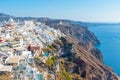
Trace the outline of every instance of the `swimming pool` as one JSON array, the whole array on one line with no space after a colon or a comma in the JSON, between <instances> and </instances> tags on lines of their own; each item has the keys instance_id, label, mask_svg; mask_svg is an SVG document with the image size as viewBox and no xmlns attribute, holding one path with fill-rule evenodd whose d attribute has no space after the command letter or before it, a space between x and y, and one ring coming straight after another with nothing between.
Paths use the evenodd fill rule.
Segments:
<instances>
[{"instance_id":1,"label":"swimming pool","mask_svg":"<svg viewBox=\"0 0 120 80\"><path fill-rule=\"evenodd\" d=\"M49 55L49 53L47 52L45 52L44 56L48 57Z\"/></svg>"}]
</instances>

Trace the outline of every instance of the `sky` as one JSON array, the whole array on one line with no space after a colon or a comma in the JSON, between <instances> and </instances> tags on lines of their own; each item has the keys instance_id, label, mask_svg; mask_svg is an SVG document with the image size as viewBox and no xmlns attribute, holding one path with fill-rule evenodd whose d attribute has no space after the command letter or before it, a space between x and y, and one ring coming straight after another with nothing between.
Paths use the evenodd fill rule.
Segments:
<instances>
[{"instance_id":1,"label":"sky","mask_svg":"<svg viewBox=\"0 0 120 80\"><path fill-rule=\"evenodd\" d=\"M55 19L67 19L79 21L92 22L120 22L120 0L0 0L0 13L3 13L15 16L24 17L24 16L29 17L47 17Z\"/></svg>"}]
</instances>

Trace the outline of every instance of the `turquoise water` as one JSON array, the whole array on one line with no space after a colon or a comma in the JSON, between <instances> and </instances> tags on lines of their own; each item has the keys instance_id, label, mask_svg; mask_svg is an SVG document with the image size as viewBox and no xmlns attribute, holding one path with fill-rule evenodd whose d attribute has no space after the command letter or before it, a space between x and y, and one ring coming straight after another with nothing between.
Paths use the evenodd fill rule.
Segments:
<instances>
[{"instance_id":1,"label":"turquoise water","mask_svg":"<svg viewBox=\"0 0 120 80\"><path fill-rule=\"evenodd\" d=\"M98 24L100 25L95 25L87 27L90 29L88 30L90 30L97 36L101 43L99 46L96 47L101 50L103 54L104 59L104 63L109 66L120 76L120 25L102 25Z\"/></svg>"}]
</instances>

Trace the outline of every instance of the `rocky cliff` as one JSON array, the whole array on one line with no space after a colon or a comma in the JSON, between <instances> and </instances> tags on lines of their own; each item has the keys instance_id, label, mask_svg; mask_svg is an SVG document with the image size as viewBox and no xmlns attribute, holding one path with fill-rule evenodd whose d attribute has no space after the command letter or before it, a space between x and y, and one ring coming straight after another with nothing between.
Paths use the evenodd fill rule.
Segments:
<instances>
[{"instance_id":1,"label":"rocky cliff","mask_svg":"<svg viewBox=\"0 0 120 80\"><path fill-rule=\"evenodd\" d=\"M72 77L73 76L72 78L75 80L118 80L117 76L110 68L106 66L93 55L90 55L92 54L88 51L86 51L84 47L75 43L72 37L68 36L67 36L65 40L63 37L62 41L63 43L63 47L62 47L64 51L64 53L62 57L64 61L63 62L62 64L64 65L66 71L70 73L71 73ZM76 76L78 77L75 77Z\"/></svg>"}]
</instances>

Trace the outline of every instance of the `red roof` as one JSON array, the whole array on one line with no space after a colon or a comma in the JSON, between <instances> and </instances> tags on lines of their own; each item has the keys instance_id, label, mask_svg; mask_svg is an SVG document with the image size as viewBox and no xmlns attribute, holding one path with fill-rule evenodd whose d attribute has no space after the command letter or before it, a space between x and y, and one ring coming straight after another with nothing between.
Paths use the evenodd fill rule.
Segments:
<instances>
[{"instance_id":1,"label":"red roof","mask_svg":"<svg viewBox=\"0 0 120 80\"><path fill-rule=\"evenodd\" d=\"M4 41L0 39L0 43Z\"/></svg>"},{"instance_id":2,"label":"red roof","mask_svg":"<svg viewBox=\"0 0 120 80\"><path fill-rule=\"evenodd\" d=\"M40 46L36 45L37 46L29 45L30 51L33 52L36 50L40 50Z\"/></svg>"}]
</instances>

